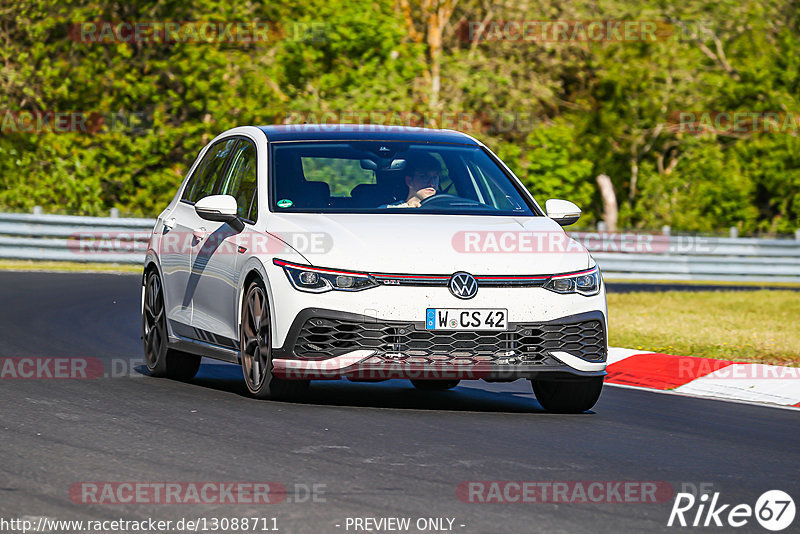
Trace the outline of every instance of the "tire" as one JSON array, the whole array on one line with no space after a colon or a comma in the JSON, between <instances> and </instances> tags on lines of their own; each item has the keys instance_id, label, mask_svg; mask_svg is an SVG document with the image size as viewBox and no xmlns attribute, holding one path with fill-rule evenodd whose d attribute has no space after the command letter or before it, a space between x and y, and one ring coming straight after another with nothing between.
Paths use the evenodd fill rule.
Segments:
<instances>
[{"instance_id":1,"label":"tire","mask_svg":"<svg viewBox=\"0 0 800 534\"><path fill-rule=\"evenodd\" d=\"M418 380L412 379L411 382L417 389L428 391L443 391L451 389L455 387L460 383L460 379L444 380Z\"/></svg>"},{"instance_id":2,"label":"tire","mask_svg":"<svg viewBox=\"0 0 800 534\"><path fill-rule=\"evenodd\" d=\"M546 411L557 413L582 413L592 408L596 403L601 393L603 385L603 376L584 379L565 380L531 379L532 388L537 400Z\"/></svg>"},{"instance_id":3,"label":"tire","mask_svg":"<svg viewBox=\"0 0 800 534\"><path fill-rule=\"evenodd\" d=\"M163 295L163 285L157 272L153 270L148 273L145 283L145 290L144 305L142 317L142 338L146 365L150 375L154 377L164 377L182 381L188 381L195 377L201 363L201 356L187 353L169 348L165 309Z\"/></svg>"},{"instance_id":4,"label":"tire","mask_svg":"<svg viewBox=\"0 0 800 534\"><path fill-rule=\"evenodd\" d=\"M285 399L299 397L309 386L309 380L286 380L275 377L272 373L271 336L271 323L270 308L264 284L260 279L256 279L246 288L242 302L242 307L240 331L240 358L243 374L248 391L251 396L260 399Z\"/></svg>"}]
</instances>

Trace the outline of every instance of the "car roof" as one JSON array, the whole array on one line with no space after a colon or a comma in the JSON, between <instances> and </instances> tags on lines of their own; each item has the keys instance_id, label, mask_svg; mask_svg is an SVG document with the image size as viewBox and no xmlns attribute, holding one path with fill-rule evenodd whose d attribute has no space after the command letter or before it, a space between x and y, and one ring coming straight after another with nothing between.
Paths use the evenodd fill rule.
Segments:
<instances>
[{"instance_id":1,"label":"car roof","mask_svg":"<svg viewBox=\"0 0 800 534\"><path fill-rule=\"evenodd\" d=\"M479 146L478 142L468 135L452 130L366 124L299 124L295 125L271 125L258 127L263 131L270 142L300 141L351 141L355 140L396 141L427 143L447 143Z\"/></svg>"}]
</instances>

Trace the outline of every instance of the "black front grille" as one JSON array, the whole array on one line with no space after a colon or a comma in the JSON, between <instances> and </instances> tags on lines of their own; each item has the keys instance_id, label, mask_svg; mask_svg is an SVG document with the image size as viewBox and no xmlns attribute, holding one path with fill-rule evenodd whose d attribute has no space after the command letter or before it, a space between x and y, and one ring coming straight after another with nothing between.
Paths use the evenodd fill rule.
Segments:
<instances>
[{"instance_id":1,"label":"black front grille","mask_svg":"<svg viewBox=\"0 0 800 534\"><path fill-rule=\"evenodd\" d=\"M296 356L307 358L331 357L358 349L372 349L377 351L376 355L387 359L406 358L423 363L505 363L544 364L552 362L549 353L553 351L564 351L590 361L604 361L606 357L605 335L602 322L597 320L560 324L549 323L513 325L511 330L500 332L476 332L438 331L417 329L414 323L364 322L317 317L307 320L299 330L294 347Z\"/></svg>"}]
</instances>

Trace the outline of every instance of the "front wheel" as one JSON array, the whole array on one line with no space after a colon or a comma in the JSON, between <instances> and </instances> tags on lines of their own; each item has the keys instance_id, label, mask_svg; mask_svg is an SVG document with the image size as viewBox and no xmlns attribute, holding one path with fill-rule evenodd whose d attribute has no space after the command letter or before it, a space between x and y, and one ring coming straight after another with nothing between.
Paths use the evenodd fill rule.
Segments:
<instances>
[{"instance_id":1,"label":"front wheel","mask_svg":"<svg viewBox=\"0 0 800 534\"><path fill-rule=\"evenodd\" d=\"M142 325L142 337L146 364L150 375L156 377L166 377L182 381L192 380L200 367L201 356L187 353L169 348L165 308L163 294L163 287L157 271L152 271L146 276Z\"/></svg>"},{"instance_id":2,"label":"front wheel","mask_svg":"<svg viewBox=\"0 0 800 534\"><path fill-rule=\"evenodd\" d=\"M261 280L255 280L249 286L244 294L240 332L240 358L247 389L251 396L261 399L272 399L293 397L303 392L309 385L308 381L279 379L272 374L271 335L270 309L265 288Z\"/></svg>"},{"instance_id":3,"label":"front wheel","mask_svg":"<svg viewBox=\"0 0 800 534\"><path fill-rule=\"evenodd\" d=\"M582 413L592 408L596 403L601 393L603 385L603 376L597 376L584 379L564 380L557 380L542 378L531 379L532 387L537 400L545 410L556 413Z\"/></svg>"}]
</instances>

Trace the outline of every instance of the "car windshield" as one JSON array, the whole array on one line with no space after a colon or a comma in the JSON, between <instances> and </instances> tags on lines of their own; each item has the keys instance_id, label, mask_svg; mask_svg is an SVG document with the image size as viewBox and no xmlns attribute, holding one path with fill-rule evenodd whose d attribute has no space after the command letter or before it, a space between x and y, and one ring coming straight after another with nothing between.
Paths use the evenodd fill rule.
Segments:
<instances>
[{"instance_id":1,"label":"car windshield","mask_svg":"<svg viewBox=\"0 0 800 534\"><path fill-rule=\"evenodd\" d=\"M331 142L275 143L272 148L271 191L271 210L281 212L394 213L421 213L532 216L537 214L535 209L517 188L510 178L484 149L478 146L442 144L371 141L351 141L347 142Z\"/></svg>"}]
</instances>

